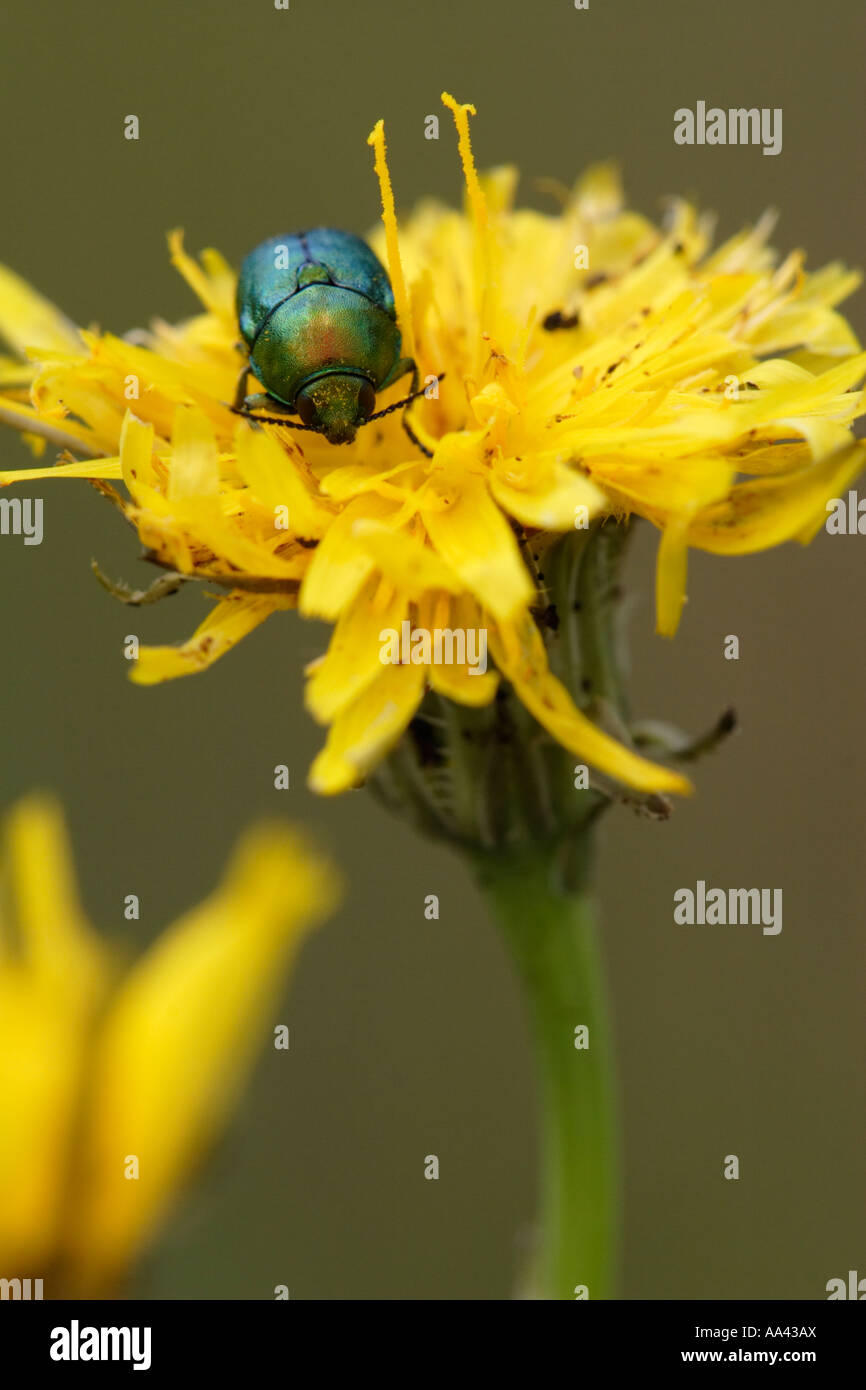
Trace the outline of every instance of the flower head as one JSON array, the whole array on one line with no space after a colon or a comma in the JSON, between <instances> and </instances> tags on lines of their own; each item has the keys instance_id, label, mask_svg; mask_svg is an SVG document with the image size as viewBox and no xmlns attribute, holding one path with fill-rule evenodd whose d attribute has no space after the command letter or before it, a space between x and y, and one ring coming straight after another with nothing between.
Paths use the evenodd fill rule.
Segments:
<instances>
[{"instance_id":1,"label":"flower head","mask_svg":"<svg viewBox=\"0 0 866 1390\"><path fill-rule=\"evenodd\" d=\"M46 1296L110 1296L225 1123L247 1073L284 976L306 931L329 911L336 896L329 867L291 833L274 825L250 832L236 851L220 888L161 935L127 971L89 925L79 905L61 812L53 800L33 796L15 807L5 826L0 934L0 1011L4 1033L0 1068L0 1278L44 1278Z\"/></svg>"},{"instance_id":2,"label":"flower head","mask_svg":"<svg viewBox=\"0 0 866 1390\"><path fill-rule=\"evenodd\" d=\"M331 729L310 775L315 790L333 794L356 784L397 743L429 688L459 705L487 705L503 678L554 740L614 779L643 792L686 791L688 783L591 719L584 702L551 671L544 614L549 608L540 560L552 539L606 518L613 527L634 514L660 531L656 591L659 632L673 634L685 599L688 548L738 555L815 534L827 503L861 469L862 453L849 428L862 409L866 356L836 306L859 281L838 263L808 274L799 251L779 261L768 246L769 217L712 250L709 222L684 201L673 201L661 228L625 209L618 177L609 165L589 169L552 215L514 207L515 172L507 167L479 176L470 146L469 107L443 96L455 120L466 189L465 211L423 202L398 232L381 121L370 136L382 193L384 226L371 240L389 269L403 345L428 382L445 377L411 408L412 444L395 413L360 429L350 451L285 424L251 425L229 409L240 367L234 273L214 250L195 263L172 234L171 258L202 301L204 313L177 326L162 322L124 338L75 329L8 271L0 281L0 328L29 360L0 363L0 420L89 460L0 475L1 482L45 476L90 478L115 500L157 563L227 590L194 635L180 647L143 648L132 678L145 685L204 669L277 609L289 607L336 624L328 650L309 672L307 707ZM380 634L408 622L412 630L484 630L496 669L479 675L460 662L411 661L382 665Z\"/></svg>"}]
</instances>

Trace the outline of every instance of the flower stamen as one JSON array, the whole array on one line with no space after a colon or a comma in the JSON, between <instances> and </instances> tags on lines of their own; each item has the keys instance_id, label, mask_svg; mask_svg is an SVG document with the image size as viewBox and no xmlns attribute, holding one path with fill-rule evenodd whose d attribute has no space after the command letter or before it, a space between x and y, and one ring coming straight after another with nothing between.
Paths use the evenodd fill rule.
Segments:
<instances>
[{"instance_id":1,"label":"flower stamen","mask_svg":"<svg viewBox=\"0 0 866 1390\"><path fill-rule=\"evenodd\" d=\"M387 254L387 265L393 291L398 322L402 335L403 351L407 357L415 358L415 346L413 325L400 254L398 228L393 190L387 160L387 149L383 121L380 117L366 141L374 149L374 168L380 187L382 206L382 219L385 231Z\"/></svg>"},{"instance_id":2,"label":"flower stamen","mask_svg":"<svg viewBox=\"0 0 866 1390\"><path fill-rule=\"evenodd\" d=\"M479 327L482 335L490 332L492 312L492 271L493 259L489 225L488 206L477 171L472 150L468 117L477 113L475 107L469 103L458 103L450 93L443 92L440 97L444 105L452 112L458 136L458 150L466 183L468 203L474 229L479 274L480 298L478 307Z\"/></svg>"}]
</instances>

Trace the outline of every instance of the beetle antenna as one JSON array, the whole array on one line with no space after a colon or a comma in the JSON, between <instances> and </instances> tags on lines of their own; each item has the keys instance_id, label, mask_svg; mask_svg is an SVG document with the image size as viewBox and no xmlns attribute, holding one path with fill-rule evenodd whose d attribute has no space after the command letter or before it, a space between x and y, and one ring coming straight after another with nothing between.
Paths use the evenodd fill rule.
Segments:
<instances>
[{"instance_id":1,"label":"beetle antenna","mask_svg":"<svg viewBox=\"0 0 866 1390\"><path fill-rule=\"evenodd\" d=\"M404 414L401 419L402 426L405 432L413 443L425 457L430 458L434 457L432 451L421 442L416 435L410 425L406 414Z\"/></svg>"},{"instance_id":2,"label":"beetle antenna","mask_svg":"<svg viewBox=\"0 0 866 1390\"><path fill-rule=\"evenodd\" d=\"M369 423L388 415L393 412L405 407L413 401L426 394L427 386L426 386L414 392L405 398L371 415L365 423ZM445 376L444 371L435 378L437 383L442 381Z\"/></svg>"},{"instance_id":3,"label":"beetle antenna","mask_svg":"<svg viewBox=\"0 0 866 1390\"><path fill-rule=\"evenodd\" d=\"M314 428L284 417L271 417L257 414L241 407L229 406L230 412L254 422L280 425L293 430L302 430L312 432L316 432Z\"/></svg>"}]
</instances>

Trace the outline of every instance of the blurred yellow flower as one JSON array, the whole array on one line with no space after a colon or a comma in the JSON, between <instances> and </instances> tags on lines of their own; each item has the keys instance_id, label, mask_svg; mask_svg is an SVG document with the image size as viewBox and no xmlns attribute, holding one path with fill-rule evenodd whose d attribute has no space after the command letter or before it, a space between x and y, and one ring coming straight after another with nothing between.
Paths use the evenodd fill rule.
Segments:
<instances>
[{"instance_id":1,"label":"blurred yellow flower","mask_svg":"<svg viewBox=\"0 0 866 1390\"><path fill-rule=\"evenodd\" d=\"M549 539L597 518L645 517L661 531L656 587L659 631L673 634L685 599L687 548L736 555L812 536L822 523L826 500L842 491L863 465L862 447L852 443L851 421L863 412L866 357L836 305L857 286L858 276L837 263L807 274L800 251L778 262L768 245L771 218L711 249L709 222L684 201L672 201L662 228L625 208L618 176L609 165L589 169L553 216L514 207L515 170L477 174L468 134L471 108L443 95L456 124L467 193L465 213L422 202L398 234L381 121L370 137L382 191L384 229L371 238L390 271L404 346L426 378L446 373L438 396L412 406L412 428L432 457L413 449L394 414L359 431L350 453L282 424L253 428L229 410L240 366L234 272L213 249L195 263L172 234L171 258L205 305L199 318L121 337L77 329L7 270L0 275L0 328L19 355L0 363L0 421L90 460L0 475L3 483L46 476L89 478L116 501L157 563L229 590L184 646L143 649L132 678L144 685L204 669L277 609L289 607L336 624L329 651L310 671L308 708L331 732L310 774L319 792L336 793L358 783L401 737L429 687L462 705L489 704L503 675L535 718L561 745L621 782L644 791L688 791L684 777L650 762L593 722L550 669L541 613L548 601L533 562ZM475 679L465 665L381 665L379 633L408 621L420 629L486 629L497 672Z\"/></svg>"},{"instance_id":2,"label":"blurred yellow flower","mask_svg":"<svg viewBox=\"0 0 866 1390\"><path fill-rule=\"evenodd\" d=\"M332 909L336 896L332 869L287 829L269 824L249 831L232 858L221 886L206 900L175 923L124 973L81 911L61 811L52 799L32 796L15 806L5 826L0 921L0 1195L0 1279L43 1279L44 1297L114 1297L127 1271L224 1125L253 1061L290 964L306 932Z\"/></svg>"}]
</instances>

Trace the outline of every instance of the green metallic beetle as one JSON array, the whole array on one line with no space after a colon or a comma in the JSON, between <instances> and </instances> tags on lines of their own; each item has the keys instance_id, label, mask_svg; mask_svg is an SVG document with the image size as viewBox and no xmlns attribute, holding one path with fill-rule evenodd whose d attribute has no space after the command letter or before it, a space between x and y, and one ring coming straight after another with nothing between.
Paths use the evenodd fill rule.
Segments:
<instances>
[{"instance_id":1,"label":"green metallic beetle","mask_svg":"<svg viewBox=\"0 0 866 1390\"><path fill-rule=\"evenodd\" d=\"M332 444L351 443L360 426L402 407L425 392L418 390L418 371L413 359L400 357L401 339L388 273L370 247L358 237L338 229L320 228L263 241L243 260L237 288L237 310L240 329L249 358L239 378L233 410L251 419L319 432ZM374 414L376 394L411 371L413 380L411 395L384 410ZM248 372L262 384L265 393L245 395ZM413 441L427 454L404 418L403 424ZM267 416L253 413L264 407L270 412Z\"/></svg>"}]
</instances>

